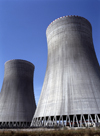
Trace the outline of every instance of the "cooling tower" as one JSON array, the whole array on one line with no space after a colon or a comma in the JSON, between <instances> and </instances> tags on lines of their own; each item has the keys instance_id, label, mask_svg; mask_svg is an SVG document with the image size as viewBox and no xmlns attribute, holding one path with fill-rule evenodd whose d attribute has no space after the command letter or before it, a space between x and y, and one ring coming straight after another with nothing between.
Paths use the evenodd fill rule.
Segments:
<instances>
[{"instance_id":1,"label":"cooling tower","mask_svg":"<svg viewBox=\"0 0 100 136\"><path fill-rule=\"evenodd\" d=\"M42 90L36 111L32 121L31 126L46 126L63 125L67 125L71 127L74 126L82 126L87 125L87 122L91 122L92 125L95 122L99 122L100 116L100 70L98 62L96 56L93 44L92 35L92 29L91 25L88 20L82 17L76 16L65 16L57 19L50 24L47 29L46 32L48 48L48 56L46 72Z\"/></svg>"},{"instance_id":2,"label":"cooling tower","mask_svg":"<svg viewBox=\"0 0 100 136\"><path fill-rule=\"evenodd\" d=\"M33 88L33 79L34 65L31 63L27 61L23 60L10 60L5 63L5 69L3 85L1 90L0 105L0 127L26 127L30 126L31 121L35 111L36 107L34 95Z\"/></svg>"}]
</instances>

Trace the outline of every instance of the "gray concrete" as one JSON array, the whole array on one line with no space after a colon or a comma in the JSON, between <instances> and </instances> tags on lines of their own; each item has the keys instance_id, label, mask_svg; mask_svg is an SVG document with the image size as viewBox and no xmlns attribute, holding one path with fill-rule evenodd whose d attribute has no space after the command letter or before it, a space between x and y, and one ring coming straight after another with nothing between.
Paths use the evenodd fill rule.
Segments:
<instances>
[{"instance_id":1,"label":"gray concrete","mask_svg":"<svg viewBox=\"0 0 100 136\"><path fill-rule=\"evenodd\" d=\"M46 117L54 117L61 116L67 115L65 116L73 115L73 119L75 115L81 115L86 114L90 116L92 113L95 117L96 114L100 114L100 70L99 66L94 49L94 47L92 37L92 29L91 25L88 20L82 17L74 16L66 16L57 19L50 24L47 29L46 32L48 47L48 54L47 67L44 81L40 97L36 111L33 119L32 126L36 122L41 119L38 117L43 117L42 120ZM52 118L49 118L49 120L52 120Z\"/></svg>"},{"instance_id":2,"label":"gray concrete","mask_svg":"<svg viewBox=\"0 0 100 136\"><path fill-rule=\"evenodd\" d=\"M9 124L13 126L19 125L20 126L25 124L23 124L24 122L27 126L27 123L31 122L32 118L32 117L34 114L36 107L35 99L33 89L33 78L34 66L33 64L29 62L24 60L19 60L20 59L16 60L11 60L6 62L5 64L5 68L4 79L1 91L0 104L0 124L3 124L5 127L8 123ZM15 121L15 125L14 123Z\"/></svg>"}]
</instances>

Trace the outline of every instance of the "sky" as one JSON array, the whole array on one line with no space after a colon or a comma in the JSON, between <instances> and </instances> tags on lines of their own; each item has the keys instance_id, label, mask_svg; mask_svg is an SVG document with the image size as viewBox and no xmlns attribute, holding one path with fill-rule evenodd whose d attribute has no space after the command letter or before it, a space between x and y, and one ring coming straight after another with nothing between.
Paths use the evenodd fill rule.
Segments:
<instances>
[{"instance_id":1,"label":"sky","mask_svg":"<svg viewBox=\"0 0 100 136\"><path fill-rule=\"evenodd\" d=\"M1 91L4 75L4 63L9 60L14 59L21 59L29 61L35 65L34 78L34 91L35 95L36 103L38 103L44 80L46 70L47 62L47 53L48 53L47 49L46 30L48 26L51 22L57 18L68 15L76 15L81 16L87 19L91 23L92 27L92 34L94 46L97 57L99 63L100 65L100 0L0 0L0 89Z\"/></svg>"}]
</instances>

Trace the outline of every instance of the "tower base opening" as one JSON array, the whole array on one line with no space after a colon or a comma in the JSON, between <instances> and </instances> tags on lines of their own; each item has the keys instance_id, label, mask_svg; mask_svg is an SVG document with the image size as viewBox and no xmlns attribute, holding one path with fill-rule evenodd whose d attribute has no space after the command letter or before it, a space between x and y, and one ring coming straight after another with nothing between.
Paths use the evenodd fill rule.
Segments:
<instances>
[{"instance_id":1,"label":"tower base opening","mask_svg":"<svg viewBox=\"0 0 100 136\"><path fill-rule=\"evenodd\" d=\"M82 114L80 115L66 115L54 116L38 117L34 118L36 117L34 117L31 124L31 127L57 127L55 126L62 127L68 126L71 127L96 127L94 126L98 123L100 123L100 114Z\"/></svg>"},{"instance_id":2,"label":"tower base opening","mask_svg":"<svg viewBox=\"0 0 100 136\"><path fill-rule=\"evenodd\" d=\"M31 122L0 122L0 128L26 128L30 127Z\"/></svg>"}]
</instances>

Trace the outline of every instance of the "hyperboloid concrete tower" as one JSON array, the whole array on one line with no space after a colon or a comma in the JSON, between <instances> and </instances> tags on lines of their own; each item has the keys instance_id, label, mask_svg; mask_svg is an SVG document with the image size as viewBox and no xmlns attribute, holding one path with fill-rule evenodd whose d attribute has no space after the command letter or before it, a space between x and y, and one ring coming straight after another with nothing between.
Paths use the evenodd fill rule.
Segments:
<instances>
[{"instance_id":1,"label":"hyperboloid concrete tower","mask_svg":"<svg viewBox=\"0 0 100 136\"><path fill-rule=\"evenodd\" d=\"M36 107L34 95L33 88L33 78L34 66L33 64L29 62L24 60L19 60L20 59L16 60L11 60L6 62L5 65L5 69L3 85L1 90L0 103L0 127L26 127L30 126L31 121L35 111Z\"/></svg>"},{"instance_id":2,"label":"hyperboloid concrete tower","mask_svg":"<svg viewBox=\"0 0 100 136\"><path fill-rule=\"evenodd\" d=\"M98 122L100 118L100 70L99 66L94 49L92 37L92 29L91 25L88 20L82 17L76 16L65 16L57 19L52 22L48 27L46 31L47 40L48 46L48 54L47 67L43 86L42 90L36 111L32 121L31 125L36 126L56 125L60 125L79 126L86 125L87 121L96 122Z\"/></svg>"}]
</instances>

